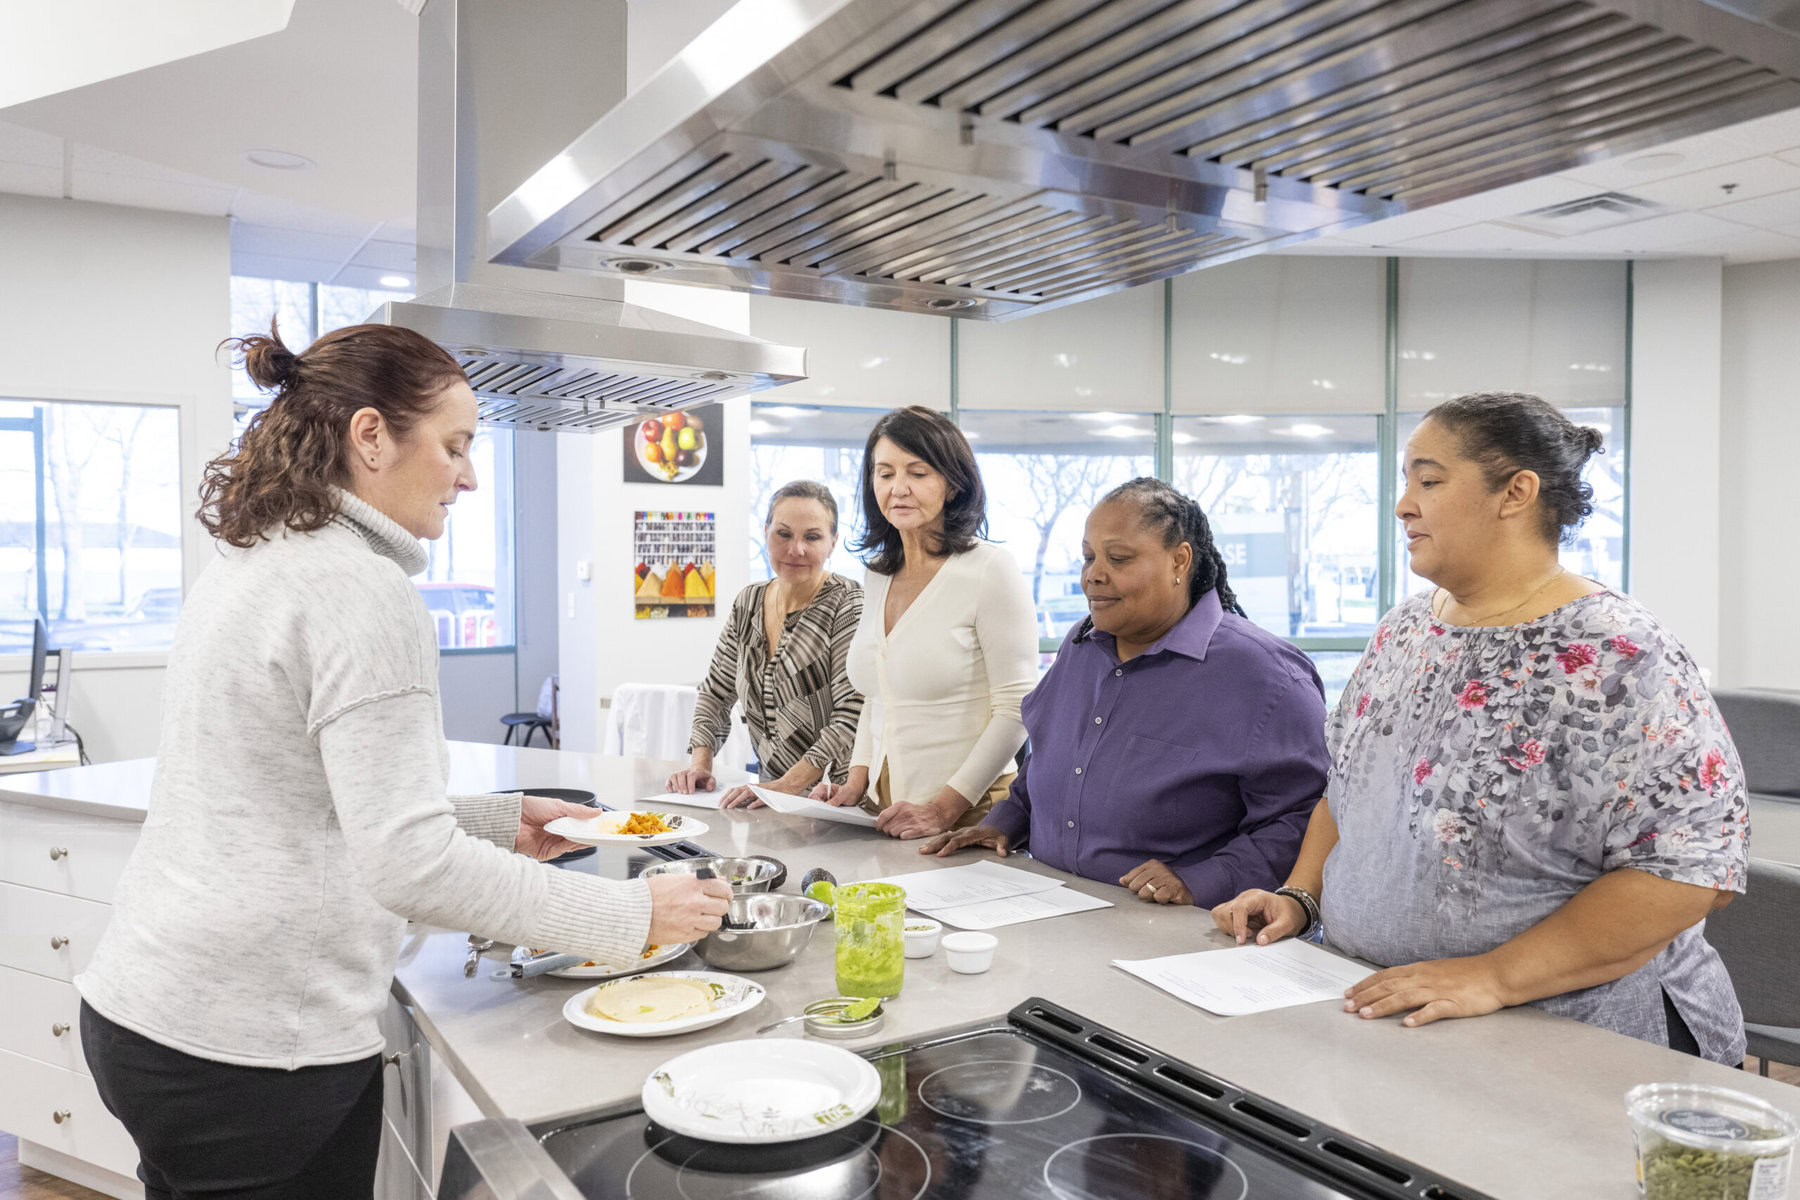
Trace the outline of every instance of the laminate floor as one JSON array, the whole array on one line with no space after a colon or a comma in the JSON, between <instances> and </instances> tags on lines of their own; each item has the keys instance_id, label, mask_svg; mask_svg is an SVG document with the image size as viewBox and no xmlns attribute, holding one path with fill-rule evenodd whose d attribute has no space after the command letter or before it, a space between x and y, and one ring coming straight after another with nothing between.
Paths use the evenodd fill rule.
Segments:
<instances>
[{"instance_id":1,"label":"laminate floor","mask_svg":"<svg viewBox=\"0 0 1800 1200\"><path fill-rule=\"evenodd\" d=\"M103 1194L20 1164L17 1159L17 1141L11 1134L0 1134L0 1200L110 1200Z\"/></svg>"},{"instance_id":2,"label":"laminate floor","mask_svg":"<svg viewBox=\"0 0 1800 1200\"><path fill-rule=\"evenodd\" d=\"M19 1164L17 1160L16 1140L12 1135L0 1133L0 1200L109 1200L103 1194ZM1800 1087L1800 1066L1771 1064L1771 1077ZM1747 1065L1751 1071L1756 1071L1757 1061L1752 1058Z\"/></svg>"}]
</instances>

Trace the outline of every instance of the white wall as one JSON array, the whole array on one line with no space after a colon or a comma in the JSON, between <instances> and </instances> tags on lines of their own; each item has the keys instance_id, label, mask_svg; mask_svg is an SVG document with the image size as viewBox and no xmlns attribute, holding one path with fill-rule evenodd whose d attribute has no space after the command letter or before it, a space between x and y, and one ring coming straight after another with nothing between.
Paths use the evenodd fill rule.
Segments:
<instances>
[{"instance_id":1,"label":"white wall","mask_svg":"<svg viewBox=\"0 0 1800 1200\"><path fill-rule=\"evenodd\" d=\"M1721 502L1720 420L1722 266L1717 258L1637 262L1633 278L1631 465L1632 496L1630 590L1683 642L1700 666L1712 669L1715 683L1729 682L1720 661Z\"/></svg>"},{"instance_id":2,"label":"white wall","mask_svg":"<svg viewBox=\"0 0 1800 1200\"><path fill-rule=\"evenodd\" d=\"M203 463L226 447L232 434L229 370L214 358L214 347L229 330L229 230L225 219L0 194L0 397L174 406L180 414L182 495L194 497ZM153 755L160 711L163 655L121 655L77 657L72 716L96 761ZM196 523L189 523L183 539L184 580L190 585L211 552L212 541ZM0 696L21 694L26 664L16 655L0 659Z\"/></svg>"},{"instance_id":3,"label":"white wall","mask_svg":"<svg viewBox=\"0 0 1800 1200\"><path fill-rule=\"evenodd\" d=\"M1723 274L1723 397L1720 442L1722 477L1719 534L1721 637L1719 681L1728 686L1762 686L1800 689L1800 644L1791 635L1795 597L1800 595L1800 534L1796 528L1795 464L1800 458L1800 260L1727 266Z\"/></svg>"}]
</instances>

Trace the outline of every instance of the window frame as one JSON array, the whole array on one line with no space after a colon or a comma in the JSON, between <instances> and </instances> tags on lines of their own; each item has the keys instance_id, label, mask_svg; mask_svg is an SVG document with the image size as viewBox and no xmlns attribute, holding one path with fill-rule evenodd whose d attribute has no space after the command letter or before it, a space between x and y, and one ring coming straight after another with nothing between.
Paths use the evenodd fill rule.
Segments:
<instances>
[{"instance_id":1,"label":"window frame","mask_svg":"<svg viewBox=\"0 0 1800 1200\"><path fill-rule=\"evenodd\" d=\"M1398 491L1398 433L1404 414L1399 411L1401 258L1388 255L1384 261L1385 273L1383 334L1384 392L1381 412L1360 414L1375 419L1377 436L1376 561L1377 624L1395 606L1401 572L1404 568L1390 529ZM1631 368L1634 337L1634 264L1627 260L1622 298L1624 337L1619 451L1624 460L1620 516L1622 525L1621 574L1624 590L1629 590L1632 572L1631 520L1634 485L1632 457L1633 378ZM1155 478L1173 480L1175 416L1196 416L1191 410L1176 414L1173 403L1174 280L1162 281L1162 411L1153 413ZM1304 652L1363 652L1369 637L1359 635L1331 636L1293 636L1284 639ZM949 418L961 428L964 419L959 384L959 321L949 319ZM1061 647L1062 637L1040 637L1039 653L1052 655ZM1016 411L983 406L978 411L985 413Z\"/></svg>"}]
</instances>

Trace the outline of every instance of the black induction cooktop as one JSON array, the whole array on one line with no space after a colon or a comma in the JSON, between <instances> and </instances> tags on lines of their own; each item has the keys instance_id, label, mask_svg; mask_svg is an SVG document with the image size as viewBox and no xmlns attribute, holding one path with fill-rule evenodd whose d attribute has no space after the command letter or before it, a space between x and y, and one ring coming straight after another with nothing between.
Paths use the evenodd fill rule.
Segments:
<instances>
[{"instance_id":1,"label":"black induction cooktop","mask_svg":"<svg viewBox=\"0 0 1800 1200\"><path fill-rule=\"evenodd\" d=\"M757 1200L897 1200L1004 1197L1075 1200L1490 1200L1475 1192L1106 1029L1047 1001L1032 999L1000 1021L976 1024L867 1054L882 1075L883 1095L875 1111L859 1122L816 1139L765 1147L712 1144L667 1132L635 1108L532 1128L540 1144L584 1196L596 1200Z\"/></svg>"}]
</instances>

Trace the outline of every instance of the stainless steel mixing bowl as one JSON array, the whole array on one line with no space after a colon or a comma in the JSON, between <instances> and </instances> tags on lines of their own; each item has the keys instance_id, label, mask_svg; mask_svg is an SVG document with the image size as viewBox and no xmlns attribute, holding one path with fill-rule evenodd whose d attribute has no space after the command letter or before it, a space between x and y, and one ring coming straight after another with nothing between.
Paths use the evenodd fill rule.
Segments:
<instances>
[{"instance_id":1,"label":"stainless steel mixing bowl","mask_svg":"<svg viewBox=\"0 0 1800 1200\"><path fill-rule=\"evenodd\" d=\"M823 903L801 896L774 894L749 894L733 897L723 926L694 943L692 950L711 966L730 971L756 971L777 968L792 962L804 949L829 910Z\"/></svg>"},{"instance_id":2,"label":"stainless steel mixing bowl","mask_svg":"<svg viewBox=\"0 0 1800 1200\"><path fill-rule=\"evenodd\" d=\"M778 860L765 856L719 856L670 861L645 867L640 873L640 877L646 878L661 874L694 874L702 867L710 869L715 877L727 881L734 895L769 892L779 887L786 877L786 867Z\"/></svg>"}]
</instances>

